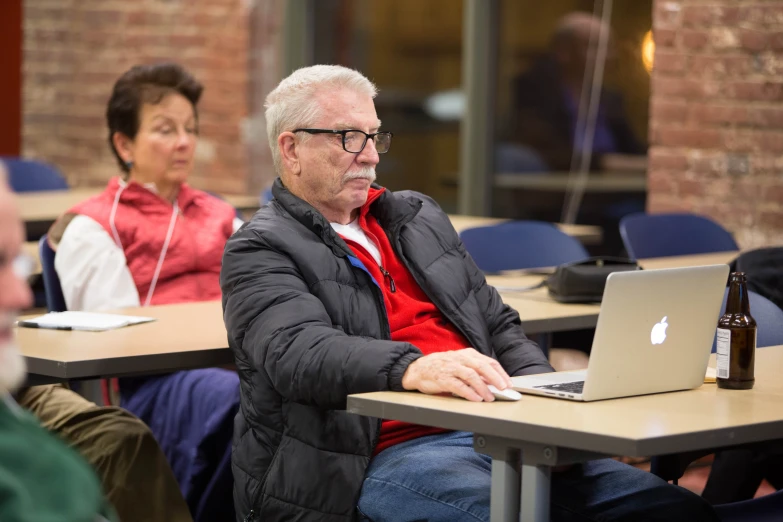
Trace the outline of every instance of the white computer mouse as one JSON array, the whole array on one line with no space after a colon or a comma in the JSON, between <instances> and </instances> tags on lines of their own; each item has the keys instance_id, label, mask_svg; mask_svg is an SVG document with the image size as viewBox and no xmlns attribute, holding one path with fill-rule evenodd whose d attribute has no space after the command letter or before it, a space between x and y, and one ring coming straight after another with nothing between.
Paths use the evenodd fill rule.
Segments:
<instances>
[{"instance_id":1,"label":"white computer mouse","mask_svg":"<svg viewBox=\"0 0 783 522\"><path fill-rule=\"evenodd\" d=\"M489 384L488 388L494 396L496 400L505 401L517 401L522 398L522 394L516 391L511 388L507 388L503 390L499 390L493 385Z\"/></svg>"}]
</instances>

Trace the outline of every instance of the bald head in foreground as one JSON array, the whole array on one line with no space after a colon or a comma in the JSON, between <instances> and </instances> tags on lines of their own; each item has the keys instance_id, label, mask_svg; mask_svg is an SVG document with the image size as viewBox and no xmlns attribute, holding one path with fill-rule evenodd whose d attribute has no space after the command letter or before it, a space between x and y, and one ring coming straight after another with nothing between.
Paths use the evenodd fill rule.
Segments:
<instances>
[{"instance_id":1,"label":"bald head in foreground","mask_svg":"<svg viewBox=\"0 0 783 522\"><path fill-rule=\"evenodd\" d=\"M113 511L105 502L98 478L77 453L38 425L35 419L17 405L12 396L25 379L25 363L16 345L13 325L19 311L29 307L33 301L27 282L31 261L23 257L21 250L25 235L15 199L8 186L5 167L0 161L0 520L16 521L61 520L65 522L102 521L113 519Z\"/></svg>"},{"instance_id":2,"label":"bald head in foreground","mask_svg":"<svg viewBox=\"0 0 783 522\"><path fill-rule=\"evenodd\" d=\"M0 161L0 393L12 391L23 383L25 376L25 363L14 341L13 326L18 311L31 305L32 299L30 290L24 277L29 263L19 256L24 237L24 229L20 220L16 201L9 188L5 165Z\"/></svg>"}]
</instances>

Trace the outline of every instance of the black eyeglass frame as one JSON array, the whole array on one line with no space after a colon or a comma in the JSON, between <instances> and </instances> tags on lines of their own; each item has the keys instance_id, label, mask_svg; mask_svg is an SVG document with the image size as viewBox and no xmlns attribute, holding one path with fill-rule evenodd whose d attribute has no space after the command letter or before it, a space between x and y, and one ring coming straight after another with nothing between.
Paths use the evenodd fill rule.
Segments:
<instances>
[{"instance_id":1,"label":"black eyeglass frame","mask_svg":"<svg viewBox=\"0 0 783 522\"><path fill-rule=\"evenodd\" d=\"M341 142L344 150L349 153L356 154L360 154L366 146L367 141L374 138L379 135L389 135L389 148L383 152L378 151L379 154L385 154L391 149L391 141L393 137L393 132L385 131L369 134L357 129L334 130L326 129L317 129L299 128L293 130L294 133L301 132L306 132L310 134L333 134L342 136ZM346 147L346 134L350 132L359 132L365 136L364 142L358 151L349 151Z\"/></svg>"}]
</instances>

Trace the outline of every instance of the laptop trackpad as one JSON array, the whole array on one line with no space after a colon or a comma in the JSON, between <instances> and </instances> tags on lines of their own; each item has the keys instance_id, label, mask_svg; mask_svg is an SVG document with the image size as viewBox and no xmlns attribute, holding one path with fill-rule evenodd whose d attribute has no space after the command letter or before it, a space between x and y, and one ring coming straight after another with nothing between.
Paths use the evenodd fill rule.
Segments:
<instances>
[{"instance_id":1,"label":"laptop trackpad","mask_svg":"<svg viewBox=\"0 0 783 522\"><path fill-rule=\"evenodd\" d=\"M512 378L513 389L524 388L532 388L537 386L578 381L584 381L587 374L587 370L577 370L579 371L556 372L517 377Z\"/></svg>"}]
</instances>

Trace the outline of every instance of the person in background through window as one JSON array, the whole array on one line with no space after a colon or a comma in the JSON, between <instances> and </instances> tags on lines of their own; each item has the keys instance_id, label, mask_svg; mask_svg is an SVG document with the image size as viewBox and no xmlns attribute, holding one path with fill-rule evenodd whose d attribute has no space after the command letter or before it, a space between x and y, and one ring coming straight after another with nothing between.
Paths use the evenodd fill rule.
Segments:
<instances>
[{"instance_id":1,"label":"person in background through window","mask_svg":"<svg viewBox=\"0 0 783 522\"><path fill-rule=\"evenodd\" d=\"M585 134L576 126L584 86L584 75L592 75L593 61L588 58L597 46L599 33L609 31L602 21L585 12L572 12L560 20L551 41L549 52L537 59L530 69L515 79L512 88L512 106L503 141L521 146L526 150L533 150L550 171L569 171L574 142L582 143ZM592 147L592 167L598 168L603 154L644 154L647 148L637 138L629 123L620 93L604 88L601 92ZM608 58L611 63L613 54L610 40ZM498 171L503 172L505 167L499 164Z\"/></svg>"}]
</instances>

